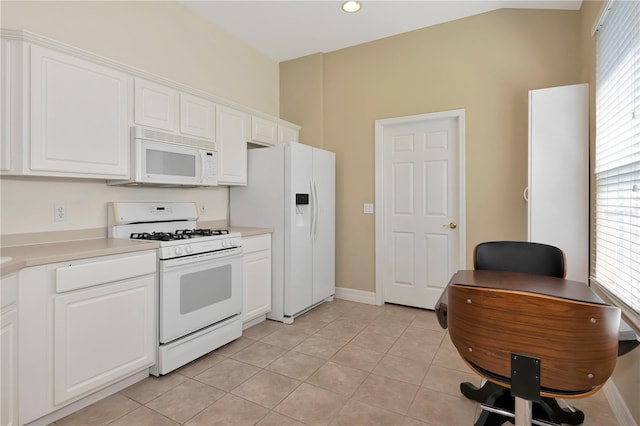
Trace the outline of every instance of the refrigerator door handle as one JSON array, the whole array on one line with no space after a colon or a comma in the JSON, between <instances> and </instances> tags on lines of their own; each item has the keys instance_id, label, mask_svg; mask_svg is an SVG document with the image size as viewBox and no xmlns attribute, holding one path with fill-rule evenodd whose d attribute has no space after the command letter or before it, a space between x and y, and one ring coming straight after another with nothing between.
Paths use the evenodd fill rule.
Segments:
<instances>
[{"instance_id":1,"label":"refrigerator door handle","mask_svg":"<svg viewBox=\"0 0 640 426\"><path fill-rule=\"evenodd\" d=\"M313 181L313 185L315 197L314 220L315 225L314 228L314 243L317 239L318 230L319 212L319 205L320 201L317 186L315 181Z\"/></svg>"},{"instance_id":2,"label":"refrigerator door handle","mask_svg":"<svg viewBox=\"0 0 640 426\"><path fill-rule=\"evenodd\" d=\"M314 238L315 227L316 215L315 211L316 205L314 187L314 182L310 181L311 207L310 211L311 215L310 228L310 241L313 242Z\"/></svg>"}]
</instances>

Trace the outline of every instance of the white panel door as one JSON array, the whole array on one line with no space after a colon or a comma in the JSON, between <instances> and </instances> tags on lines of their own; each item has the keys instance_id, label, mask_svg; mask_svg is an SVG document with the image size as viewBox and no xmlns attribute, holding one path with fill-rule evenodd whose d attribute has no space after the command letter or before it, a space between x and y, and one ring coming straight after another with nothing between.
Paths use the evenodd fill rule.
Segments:
<instances>
[{"instance_id":1,"label":"white panel door","mask_svg":"<svg viewBox=\"0 0 640 426\"><path fill-rule=\"evenodd\" d=\"M285 186L285 244L284 314L291 316L312 305L313 293L312 214L312 171L313 163L312 156L313 149L309 146L293 143L286 146L285 157L286 170ZM296 195L308 197L308 204L296 204Z\"/></svg>"},{"instance_id":2,"label":"white panel door","mask_svg":"<svg viewBox=\"0 0 640 426\"><path fill-rule=\"evenodd\" d=\"M232 185L246 185L247 181L247 123L249 116L243 112L221 105L216 105L216 139L218 147L219 168L218 183Z\"/></svg>"},{"instance_id":3,"label":"white panel door","mask_svg":"<svg viewBox=\"0 0 640 426\"><path fill-rule=\"evenodd\" d=\"M313 251L313 303L317 303L335 293L335 153L313 148L313 174L312 203L313 227L312 231Z\"/></svg>"},{"instance_id":4,"label":"white panel door","mask_svg":"<svg viewBox=\"0 0 640 426\"><path fill-rule=\"evenodd\" d=\"M176 132L177 128L179 105L178 92L168 87L156 83L141 79L135 79L134 86L134 120L136 124Z\"/></svg>"},{"instance_id":5,"label":"white panel door","mask_svg":"<svg viewBox=\"0 0 640 426\"><path fill-rule=\"evenodd\" d=\"M459 220L459 150L458 117L444 117L385 125L383 131L382 183L383 199L383 243L384 263L382 267L384 301L405 305L432 309L451 276L459 267L459 238L457 224Z\"/></svg>"},{"instance_id":6,"label":"white panel door","mask_svg":"<svg viewBox=\"0 0 640 426\"><path fill-rule=\"evenodd\" d=\"M87 61L37 46L31 46L31 170L46 171L51 175L62 174L92 177L127 177L129 173L129 138L127 97L130 80L125 74Z\"/></svg>"},{"instance_id":7,"label":"white panel door","mask_svg":"<svg viewBox=\"0 0 640 426\"><path fill-rule=\"evenodd\" d=\"M74 398L89 393L154 364L156 348L156 311L155 274L134 279L56 295L54 303L54 401L57 405Z\"/></svg>"},{"instance_id":8,"label":"white panel door","mask_svg":"<svg viewBox=\"0 0 640 426\"><path fill-rule=\"evenodd\" d=\"M180 132L186 135L194 136L208 139L212 139L214 135L214 104L207 100L183 93L180 93Z\"/></svg>"},{"instance_id":9,"label":"white panel door","mask_svg":"<svg viewBox=\"0 0 640 426\"><path fill-rule=\"evenodd\" d=\"M553 245L563 250L566 258L567 279L587 282L589 270L589 90L587 84L566 86L529 91L529 177L528 200L528 241Z\"/></svg>"}]
</instances>

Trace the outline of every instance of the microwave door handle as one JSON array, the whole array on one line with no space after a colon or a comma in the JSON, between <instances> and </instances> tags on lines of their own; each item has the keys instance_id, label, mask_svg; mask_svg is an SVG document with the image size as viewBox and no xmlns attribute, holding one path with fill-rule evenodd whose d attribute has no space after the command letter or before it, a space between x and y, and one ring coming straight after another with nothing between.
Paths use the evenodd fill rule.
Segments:
<instances>
[{"instance_id":1,"label":"microwave door handle","mask_svg":"<svg viewBox=\"0 0 640 426\"><path fill-rule=\"evenodd\" d=\"M199 151L200 155L200 169L197 174L198 174L198 178L197 179L200 183L204 183L204 175L206 155L204 151Z\"/></svg>"}]
</instances>

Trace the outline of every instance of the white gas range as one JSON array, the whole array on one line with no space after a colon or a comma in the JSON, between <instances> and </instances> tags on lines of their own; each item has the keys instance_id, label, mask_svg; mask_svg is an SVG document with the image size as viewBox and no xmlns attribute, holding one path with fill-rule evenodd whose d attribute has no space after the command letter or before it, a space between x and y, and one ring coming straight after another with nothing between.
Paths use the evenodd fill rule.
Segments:
<instances>
[{"instance_id":1,"label":"white gas range","mask_svg":"<svg viewBox=\"0 0 640 426\"><path fill-rule=\"evenodd\" d=\"M241 234L223 230L197 229L196 222L198 217L196 204L184 202L114 202L108 205L108 233L110 238L125 238L155 240L161 245L158 250L159 292L159 319L158 336L159 344L157 364L150 372L156 375L165 374L239 337L242 333L242 257Z\"/></svg>"}]
</instances>

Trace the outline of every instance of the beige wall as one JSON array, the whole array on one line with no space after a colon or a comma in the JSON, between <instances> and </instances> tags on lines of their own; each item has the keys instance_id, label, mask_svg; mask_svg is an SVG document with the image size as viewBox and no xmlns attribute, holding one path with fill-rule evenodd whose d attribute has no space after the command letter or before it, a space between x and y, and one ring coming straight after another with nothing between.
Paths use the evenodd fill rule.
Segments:
<instances>
[{"instance_id":1,"label":"beige wall","mask_svg":"<svg viewBox=\"0 0 640 426\"><path fill-rule=\"evenodd\" d=\"M593 26L603 6L604 1L584 1L581 10L581 34L582 66L583 80L590 82L590 160L592 165L594 164L595 142L595 89L596 39L592 34ZM618 358L612 379L615 385L636 423L640 425L640 349L635 350ZM595 175L591 173L591 203L592 221L595 210ZM592 172L593 167L589 167Z\"/></svg>"},{"instance_id":2,"label":"beige wall","mask_svg":"<svg viewBox=\"0 0 640 426\"><path fill-rule=\"evenodd\" d=\"M200 17L176 1L3 1L0 5L2 28L28 30L160 76L259 110L277 116L279 108L279 74L278 63Z\"/></svg>"},{"instance_id":3,"label":"beige wall","mask_svg":"<svg viewBox=\"0 0 640 426\"><path fill-rule=\"evenodd\" d=\"M323 106L324 54L319 53L285 62L280 64L280 113L282 117L287 116L287 120L302 126L299 139L306 144L320 148L323 148L324 120Z\"/></svg>"},{"instance_id":4,"label":"beige wall","mask_svg":"<svg viewBox=\"0 0 640 426\"><path fill-rule=\"evenodd\" d=\"M277 63L199 17L176 1L70 2L49 1L39 2L1 2L0 7L2 28L27 30L68 44L261 111L277 116L279 108L279 69ZM2 234L98 228L106 226L106 202L128 200L169 201L193 201L206 203L207 211L201 220L222 220L227 218L227 187L208 189L177 189L108 187L101 181L3 177L0 181L2 199L0 230ZM69 219L65 222L53 222L53 206L57 203L65 203Z\"/></svg>"},{"instance_id":5,"label":"beige wall","mask_svg":"<svg viewBox=\"0 0 640 426\"><path fill-rule=\"evenodd\" d=\"M576 11L499 10L341 50L323 55L323 148L337 152L337 193L336 286L375 292L374 215L362 215L363 203L374 202L374 120L379 119L461 108L466 109L466 151L467 267L474 244L493 239L526 240L527 215L522 193L527 181L527 114L528 90L583 82L580 72L580 14ZM282 91L280 104L289 106L281 111L282 118L303 123L308 117L294 117L292 111L314 110L309 105L318 101ZM286 86L284 69L291 73L319 65L317 59L308 57L296 61L306 61L306 65L281 63L282 87Z\"/></svg>"}]
</instances>

